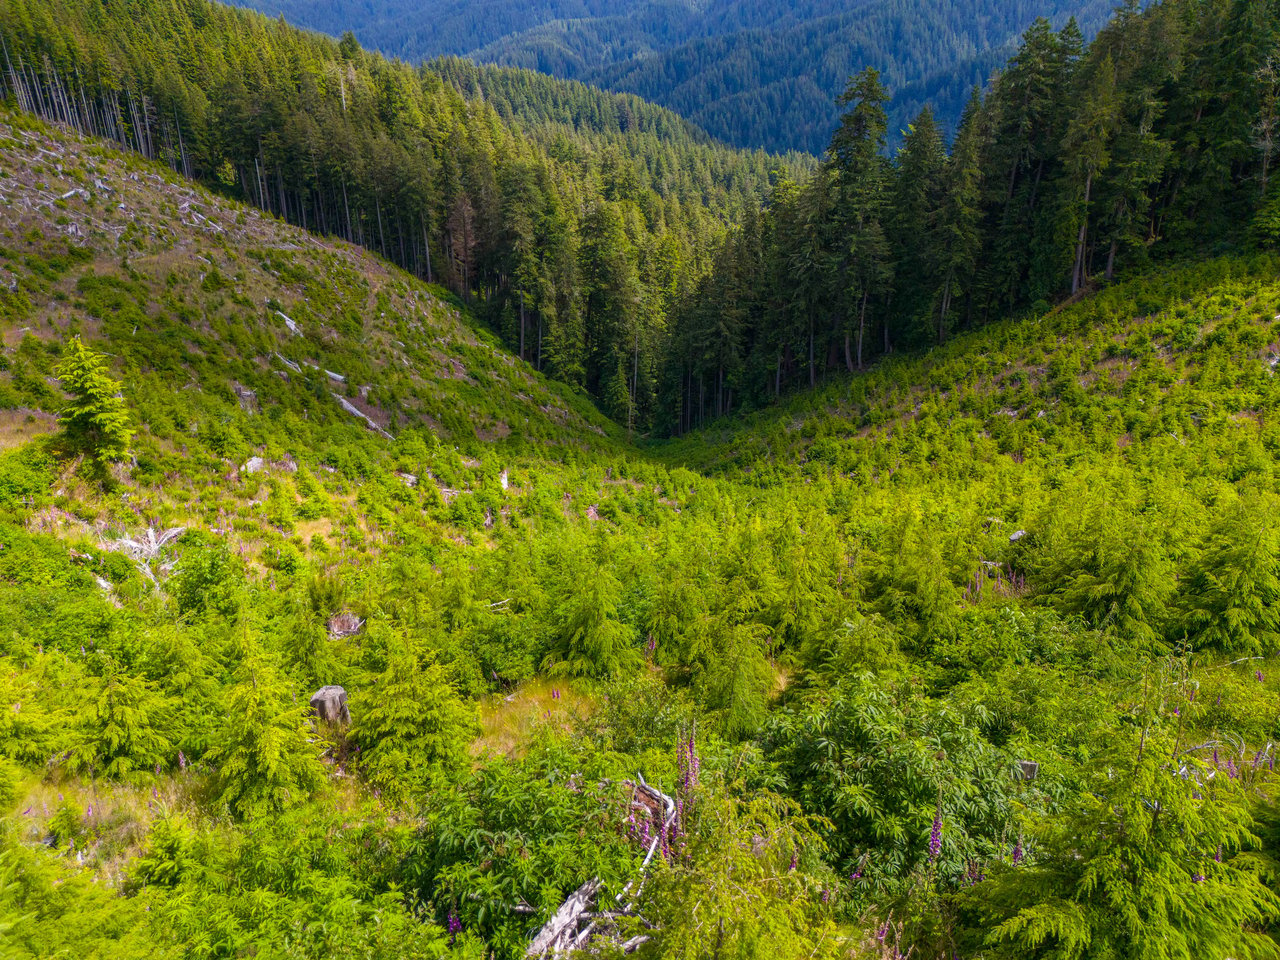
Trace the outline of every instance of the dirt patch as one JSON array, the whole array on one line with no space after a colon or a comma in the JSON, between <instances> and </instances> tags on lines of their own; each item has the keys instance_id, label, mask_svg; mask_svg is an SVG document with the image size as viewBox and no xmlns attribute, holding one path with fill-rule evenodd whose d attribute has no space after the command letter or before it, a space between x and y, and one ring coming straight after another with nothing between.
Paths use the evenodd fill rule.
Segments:
<instances>
[{"instance_id":1,"label":"dirt patch","mask_svg":"<svg viewBox=\"0 0 1280 960\"><path fill-rule=\"evenodd\" d=\"M477 428L477 437L484 442L494 442L498 440L505 439L510 436L511 432L509 425L502 421L497 421L487 427Z\"/></svg>"},{"instance_id":2,"label":"dirt patch","mask_svg":"<svg viewBox=\"0 0 1280 960\"><path fill-rule=\"evenodd\" d=\"M56 432L57 428L56 417L51 414L26 408L18 408L11 410L0 410L0 451L15 448L28 442L35 437Z\"/></svg>"}]
</instances>

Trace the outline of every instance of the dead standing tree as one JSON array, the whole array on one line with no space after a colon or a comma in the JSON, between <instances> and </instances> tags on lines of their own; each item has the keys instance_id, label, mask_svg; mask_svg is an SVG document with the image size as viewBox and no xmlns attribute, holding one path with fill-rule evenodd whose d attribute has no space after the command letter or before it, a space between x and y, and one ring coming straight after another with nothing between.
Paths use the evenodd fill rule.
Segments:
<instances>
[{"instance_id":1,"label":"dead standing tree","mask_svg":"<svg viewBox=\"0 0 1280 960\"><path fill-rule=\"evenodd\" d=\"M668 835L677 818L677 804L673 798L646 783L640 775L633 787L632 808L660 825L660 829L653 835L638 873L615 898L616 910L591 909L603 883L599 877L592 878L571 894L532 940L526 952L527 958L557 957L583 948L595 937L616 935L616 920L634 915L647 871L663 840ZM631 953L650 938L642 933L620 944L624 953Z\"/></svg>"},{"instance_id":2,"label":"dead standing tree","mask_svg":"<svg viewBox=\"0 0 1280 960\"><path fill-rule=\"evenodd\" d=\"M158 589L158 583L150 564L158 558L163 548L172 543L186 531L187 527L177 527L159 531L153 527L148 527L146 531L135 539L126 537L112 541L103 541L104 548L124 553L132 559L141 573Z\"/></svg>"}]
</instances>

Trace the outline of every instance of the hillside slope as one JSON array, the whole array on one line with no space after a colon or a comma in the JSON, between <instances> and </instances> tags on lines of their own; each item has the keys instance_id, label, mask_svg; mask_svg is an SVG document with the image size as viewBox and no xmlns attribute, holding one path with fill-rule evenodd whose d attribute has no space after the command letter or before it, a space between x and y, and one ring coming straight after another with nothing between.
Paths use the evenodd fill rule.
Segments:
<instances>
[{"instance_id":1,"label":"hillside slope","mask_svg":"<svg viewBox=\"0 0 1280 960\"><path fill-rule=\"evenodd\" d=\"M464 321L454 298L338 239L320 239L258 210L222 199L156 165L6 114L0 116L4 280L0 300L9 348L20 348L26 335L56 343L70 332L109 342L138 401L177 404L165 391L195 388L191 404L211 416L236 405L272 420L287 418L299 444L316 451L335 427L389 434L425 428L466 450L485 442L579 445L612 426L587 403L503 352L491 335ZM50 400L38 351L20 350L36 367L21 363L4 374L9 406Z\"/></svg>"},{"instance_id":2,"label":"hillside slope","mask_svg":"<svg viewBox=\"0 0 1280 960\"><path fill-rule=\"evenodd\" d=\"M1280 352L1280 264L1272 254L1174 266L1104 290L1041 316L1003 321L926 352L884 358L867 374L841 378L817 391L800 394L774 408L718 424L685 441L662 447L663 455L698 470L735 475L742 470L787 484L798 474L832 470L866 482L908 451L917 468L934 457L957 455L974 471L1011 460L1043 472L1095 457L1147 458L1153 447L1187 449L1187 458L1218 462L1196 446L1223 442L1223 436L1251 437L1273 450L1273 416L1280 394L1275 372Z\"/></svg>"},{"instance_id":3,"label":"hillside slope","mask_svg":"<svg viewBox=\"0 0 1280 960\"><path fill-rule=\"evenodd\" d=\"M672 444L636 449L581 402L478 334L440 292L347 243L326 241L177 179L163 167L18 115L4 114L0 140L0 918L7 960L276 957L286 960L516 960L568 897L638 905L594 918L602 952L629 945L638 959L772 956L778 960L875 960L906 955L1019 960L1071 937L1117 957L1153 953L1177 938L1193 957L1274 954L1280 914L1276 874L1258 868L1280 852L1274 768L1280 672L1280 557L1276 356L1280 354L1280 262L1271 254L1185 265L1108 288L1049 315L1008 319ZM105 356L96 399L135 427L130 453L97 472L54 423L76 385L74 333ZM308 699L331 684L344 688L351 723L311 720ZM667 822L635 799L639 776L677 799L678 818ZM1095 879L1120 861L1143 867L1100 890ZM1188 910L1152 909L1151 883Z\"/></svg>"}]
</instances>

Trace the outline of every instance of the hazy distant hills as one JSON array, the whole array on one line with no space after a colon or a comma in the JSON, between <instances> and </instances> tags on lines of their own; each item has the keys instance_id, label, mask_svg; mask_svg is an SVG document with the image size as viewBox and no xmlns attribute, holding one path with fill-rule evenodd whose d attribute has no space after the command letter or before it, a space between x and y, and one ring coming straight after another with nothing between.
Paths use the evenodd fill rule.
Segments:
<instances>
[{"instance_id":1,"label":"hazy distant hills","mask_svg":"<svg viewBox=\"0 0 1280 960\"><path fill-rule=\"evenodd\" d=\"M849 75L869 64L880 68L895 97L890 129L896 132L927 102L932 103L947 129L955 122L973 85L984 81L1008 56L1016 39L1038 15L1060 24L1074 14L1088 37L1110 16L1112 0L736 0L680 0L620 3L603 0L414 0L245 0L250 6L335 35L350 28L363 43L408 60L452 54L487 62L527 68L640 96L679 112L724 141L738 146L823 151L838 114L833 102Z\"/></svg>"}]
</instances>

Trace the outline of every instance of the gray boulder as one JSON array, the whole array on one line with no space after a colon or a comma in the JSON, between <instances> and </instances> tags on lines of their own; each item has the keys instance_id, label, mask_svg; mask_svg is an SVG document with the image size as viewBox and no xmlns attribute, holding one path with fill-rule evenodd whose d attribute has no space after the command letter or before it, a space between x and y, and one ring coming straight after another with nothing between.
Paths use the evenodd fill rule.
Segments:
<instances>
[{"instance_id":1,"label":"gray boulder","mask_svg":"<svg viewBox=\"0 0 1280 960\"><path fill-rule=\"evenodd\" d=\"M324 722L345 726L350 724L351 719L348 707L345 689L340 686L325 686L312 695L309 702L314 715Z\"/></svg>"}]
</instances>

